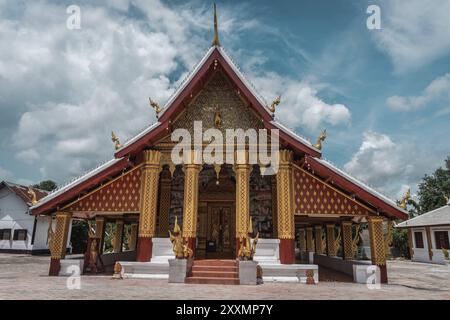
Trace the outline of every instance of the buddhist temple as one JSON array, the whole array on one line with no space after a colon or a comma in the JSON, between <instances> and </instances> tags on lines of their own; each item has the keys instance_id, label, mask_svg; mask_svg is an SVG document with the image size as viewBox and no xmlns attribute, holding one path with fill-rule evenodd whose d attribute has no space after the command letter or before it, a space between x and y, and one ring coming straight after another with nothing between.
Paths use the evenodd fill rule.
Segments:
<instances>
[{"instance_id":1,"label":"buddhist temple","mask_svg":"<svg viewBox=\"0 0 450 320\"><path fill-rule=\"evenodd\" d=\"M65 247L72 219L84 219L95 225L93 239L98 239L99 254L102 254L102 243L106 223L115 223L114 253L121 254L125 224L131 226L128 242L131 254L125 258L125 254L114 260L127 260L135 264L152 262L160 242L169 240L169 230L174 230L176 221L195 261L220 260L232 260L237 257L243 238L250 232L253 237L258 233L261 247L256 247L256 254L265 248L265 244L276 243L277 262L281 265L291 265L309 260L309 253L333 258L339 255L342 261L355 259L355 235L359 226L367 228L370 234L371 264L380 267L382 282L387 282L386 264L388 233L386 228L394 220L404 220L408 218L407 212L395 202L322 158L322 144L327 136L325 131L314 144L288 128L277 119L276 108L290 108L274 92L273 103L267 104L229 56L219 40L218 20L214 9L214 37L210 48L164 105L152 100L149 105L155 109L157 121L141 132L122 144L113 133L112 159L46 196L30 209L35 216L54 216L49 275L59 275L66 251ZM193 135L195 121L201 121L203 133L212 127L225 135L227 129L260 130L277 133L279 144L276 154L278 167L275 174L267 174L265 164L249 162L250 142L240 146L224 141L223 150L231 148L239 161L225 161L221 163L196 162L199 150L185 150L182 164L172 161L172 151L177 142L173 140L172 133L181 128ZM203 141L200 151L208 147L208 141Z\"/></svg>"}]
</instances>

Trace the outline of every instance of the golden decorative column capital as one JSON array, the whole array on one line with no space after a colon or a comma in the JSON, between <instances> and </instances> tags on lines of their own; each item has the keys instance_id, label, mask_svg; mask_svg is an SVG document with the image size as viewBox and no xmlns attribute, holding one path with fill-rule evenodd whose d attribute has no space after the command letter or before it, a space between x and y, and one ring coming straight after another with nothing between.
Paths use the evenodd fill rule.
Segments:
<instances>
[{"instance_id":1,"label":"golden decorative column capital","mask_svg":"<svg viewBox=\"0 0 450 320\"><path fill-rule=\"evenodd\" d=\"M315 248L316 248L315 252L318 254L323 254L324 252L324 250L322 240L322 226L315 226Z\"/></svg>"},{"instance_id":2,"label":"golden decorative column capital","mask_svg":"<svg viewBox=\"0 0 450 320\"><path fill-rule=\"evenodd\" d=\"M183 214L183 228L182 226L183 237L188 238L196 238L198 203L198 195L199 173L201 169L201 164L196 164L197 152L193 151L188 152L189 156L186 160L190 160L184 165L185 170L184 171L185 175L184 186Z\"/></svg>"},{"instance_id":3,"label":"golden decorative column capital","mask_svg":"<svg viewBox=\"0 0 450 320\"><path fill-rule=\"evenodd\" d=\"M379 216L369 216L367 220L368 220L368 226L370 238L371 250L371 260L374 265L382 266L386 266L386 260L385 247L383 225L383 217Z\"/></svg>"},{"instance_id":4,"label":"golden decorative column capital","mask_svg":"<svg viewBox=\"0 0 450 320\"><path fill-rule=\"evenodd\" d=\"M294 206L293 177L292 168L293 153L289 150L280 150L278 154L278 166L279 166L277 174L277 205L278 203L277 211L278 217L277 221L278 227L278 238L283 239L295 239Z\"/></svg>"},{"instance_id":5,"label":"golden decorative column capital","mask_svg":"<svg viewBox=\"0 0 450 320\"><path fill-rule=\"evenodd\" d=\"M352 222L350 221L345 221L341 223L342 236L343 242L343 256L344 260L352 260L353 258L352 239L353 241L352 234Z\"/></svg>"},{"instance_id":6,"label":"golden decorative column capital","mask_svg":"<svg viewBox=\"0 0 450 320\"><path fill-rule=\"evenodd\" d=\"M335 224L327 224L326 227L327 247L327 255L330 256L336 256L337 254L337 252L335 244Z\"/></svg>"},{"instance_id":7,"label":"golden decorative column capital","mask_svg":"<svg viewBox=\"0 0 450 320\"><path fill-rule=\"evenodd\" d=\"M158 190L159 178L161 166L161 152L156 150L144 150L143 153L144 163L142 169L141 178L140 201L140 214L139 233L139 237L144 237L149 238L154 237L155 233Z\"/></svg>"},{"instance_id":8,"label":"golden decorative column capital","mask_svg":"<svg viewBox=\"0 0 450 320\"><path fill-rule=\"evenodd\" d=\"M234 169L236 176L236 238L246 237L248 233L249 228L250 210L250 170L251 168L248 162L249 160L249 156L248 151L244 150L239 150L235 152L235 162Z\"/></svg>"},{"instance_id":9,"label":"golden decorative column capital","mask_svg":"<svg viewBox=\"0 0 450 320\"><path fill-rule=\"evenodd\" d=\"M69 230L72 214L68 212L56 212L56 227L55 232L51 231L50 239L48 241L52 259L64 259L66 253L66 249L68 237Z\"/></svg>"},{"instance_id":10,"label":"golden decorative column capital","mask_svg":"<svg viewBox=\"0 0 450 320\"><path fill-rule=\"evenodd\" d=\"M306 252L307 248L306 239L306 229L302 228L300 229L299 230L299 247L300 251L305 252Z\"/></svg>"},{"instance_id":11,"label":"golden decorative column capital","mask_svg":"<svg viewBox=\"0 0 450 320\"><path fill-rule=\"evenodd\" d=\"M113 251L114 253L118 253L122 251L122 238L123 234L124 222L123 220L116 220L115 225L115 230L113 246Z\"/></svg>"}]
</instances>

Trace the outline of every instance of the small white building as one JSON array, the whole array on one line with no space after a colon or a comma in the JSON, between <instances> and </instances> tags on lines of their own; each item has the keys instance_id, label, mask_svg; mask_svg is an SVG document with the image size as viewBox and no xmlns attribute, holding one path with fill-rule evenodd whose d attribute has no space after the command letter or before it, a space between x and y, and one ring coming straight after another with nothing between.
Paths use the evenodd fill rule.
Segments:
<instances>
[{"instance_id":1,"label":"small white building","mask_svg":"<svg viewBox=\"0 0 450 320\"><path fill-rule=\"evenodd\" d=\"M0 183L0 252L41 254L49 253L48 244L48 218L44 216L32 216L29 209L32 204L32 197L28 192L28 187L5 181ZM46 196L47 192L34 188L33 189L38 200ZM70 249L70 232L69 230L68 245Z\"/></svg>"},{"instance_id":2,"label":"small white building","mask_svg":"<svg viewBox=\"0 0 450 320\"><path fill-rule=\"evenodd\" d=\"M401 223L396 226L398 228L407 228L408 232L411 260L414 261L426 262L442 264L450 264L448 258L445 257L443 248L450 251L449 241L450 227L450 200L445 206L431 211Z\"/></svg>"}]
</instances>

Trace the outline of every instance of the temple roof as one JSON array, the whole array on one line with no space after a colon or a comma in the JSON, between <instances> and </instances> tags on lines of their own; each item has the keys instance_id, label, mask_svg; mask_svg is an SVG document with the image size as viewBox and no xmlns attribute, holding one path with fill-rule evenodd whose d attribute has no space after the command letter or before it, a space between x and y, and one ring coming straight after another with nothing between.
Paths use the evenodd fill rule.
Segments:
<instances>
[{"instance_id":1,"label":"temple roof","mask_svg":"<svg viewBox=\"0 0 450 320\"><path fill-rule=\"evenodd\" d=\"M253 85L243 74L233 60L221 46L218 37L216 16L214 12L215 22L214 39L212 45L199 62L188 75L165 104L158 117L158 121L145 129L124 143L122 147L115 151L113 159L101 165L53 192L31 208L35 214L41 214L55 209L60 203L70 200L91 189L96 185L128 168L134 165L129 161L144 149L151 146L160 139L170 133L172 122L183 109L195 98L195 94L202 90L207 79L213 74L218 66L232 82L239 95L248 102L248 106L253 109L260 118L265 128L269 130L278 129L283 147L289 147L304 157L304 159L314 165L323 176L335 176L334 180L342 188L358 195L358 197L387 215L403 219L407 219L407 213L397 206L395 202L322 159L320 150L313 146L310 142L282 124L270 112L265 101L259 94Z\"/></svg>"},{"instance_id":2,"label":"temple roof","mask_svg":"<svg viewBox=\"0 0 450 320\"><path fill-rule=\"evenodd\" d=\"M450 225L450 200L446 205L437 209L428 212L401 223L396 226L398 228L425 227L428 226Z\"/></svg>"}]
</instances>

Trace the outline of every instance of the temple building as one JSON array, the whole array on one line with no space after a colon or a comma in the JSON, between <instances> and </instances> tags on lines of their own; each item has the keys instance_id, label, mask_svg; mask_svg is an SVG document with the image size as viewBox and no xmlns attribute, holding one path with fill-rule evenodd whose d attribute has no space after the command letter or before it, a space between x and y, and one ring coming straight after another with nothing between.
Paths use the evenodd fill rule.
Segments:
<instances>
[{"instance_id":1,"label":"temple building","mask_svg":"<svg viewBox=\"0 0 450 320\"><path fill-rule=\"evenodd\" d=\"M325 133L313 144L286 127L276 117L276 107L289 108L279 98L267 105L220 44L217 28L217 20L215 12L214 39L210 48L162 108L156 101L149 101L157 115L157 121L122 145L113 133L116 149L111 160L45 197L30 209L35 216L53 216L56 222L54 227L50 275L58 275L65 253L65 246L71 219L85 219L95 224L95 236L102 241L106 223L116 223L114 253L121 254L125 224L130 226L127 259L140 263L152 261L160 242L167 240L176 220L181 225L182 233L194 255L194 261L214 259L236 259L241 240L251 230L254 237L259 231L261 253L266 243L275 243L276 261L283 266L310 259L311 254L322 258L339 256L342 261L353 260L356 253L354 244L356 229L360 224L369 228L372 264L380 268L382 281L387 283L386 256L386 227L390 221L408 219L407 212L395 202L344 172L322 158L321 148ZM231 147L237 161L226 161L222 164L195 161L198 157L198 149L184 152L182 165L173 162L171 154L176 142L172 141L172 132L183 128L193 136L195 121L201 121L203 133L212 127L225 135L227 129L251 129L277 132L280 147L275 151L278 167L276 174L267 174L267 167L260 163L250 163L250 142L240 146L235 143L224 142L223 150ZM201 151L208 147L208 141L203 141ZM126 259L124 254L117 259Z\"/></svg>"}]
</instances>

